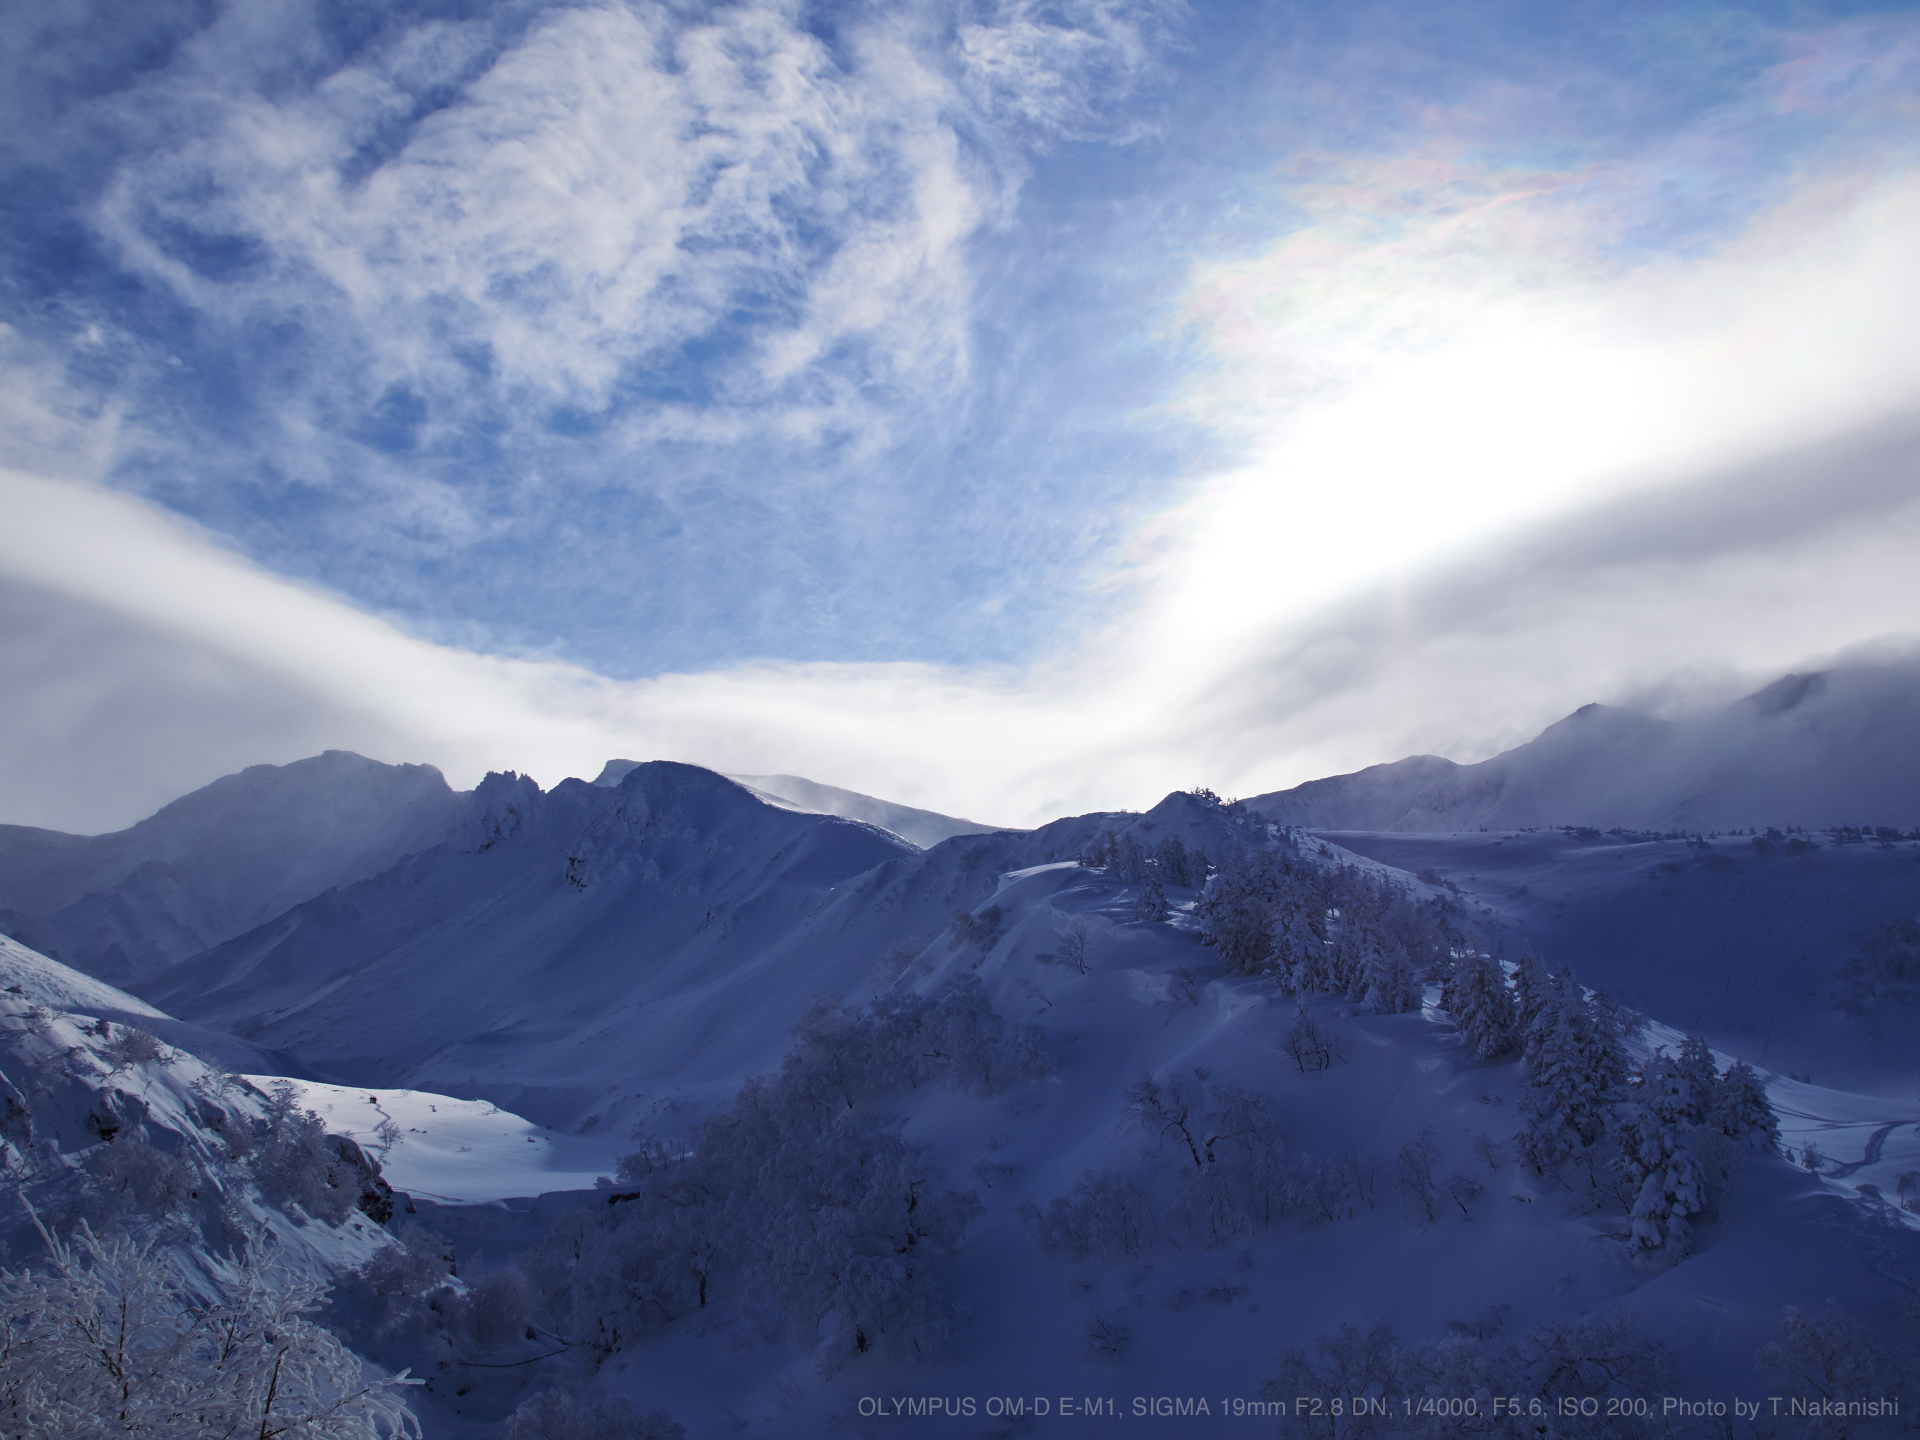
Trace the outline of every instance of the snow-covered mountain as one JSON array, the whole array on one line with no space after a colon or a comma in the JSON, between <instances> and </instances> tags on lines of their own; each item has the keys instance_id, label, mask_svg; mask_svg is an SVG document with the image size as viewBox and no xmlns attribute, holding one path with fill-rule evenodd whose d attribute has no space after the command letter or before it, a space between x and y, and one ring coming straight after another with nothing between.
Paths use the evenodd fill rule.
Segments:
<instances>
[{"instance_id":1,"label":"snow-covered mountain","mask_svg":"<svg viewBox=\"0 0 1920 1440\"><path fill-rule=\"evenodd\" d=\"M1087 816L1035 831L956 838L925 852L872 825L773 806L738 784L698 768L661 762L634 767L615 788L565 782L546 793L524 777L493 776L474 795L485 803L460 841L416 854L375 878L331 892L147 981L148 994L185 1017L297 1055L319 1078L480 1096L544 1123L627 1125L656 1105L710 1099L779 1060L794 1020L816 994L859 995L887 952L940 946L956 911L990 903L1003 873L1072 856L1100 821ZM1179 795L1150 823L1213 831L1216 849L1228 828L1207 808Z\"/></svg>"},{"instance_id":2,"label":"snow-covered mountain","mask_svg":"<svg viewBox=\"0 0 1920 1440\"><path fill-rule=\"evenodd\" d=\"M792 775L732 775L728 776L771 803L800 811L852 819L886 829L924 849L958 835L987 833L1001 828L904 805ZM623 759L609 760L593 783L604 786L615 785L641 762Z\"/></svg>"},{"instance_id":3,"label":"snow-covered mountain","mask_svg":"<svg viewBox=\"0 0 1920 1440\"><path fill-rule=\"evenodd\" d=\"M453 807L443 829L184 958L151 965L124 992L10 945L21 1000L95 1018L20 1021L44 1084L77 1046L91 1094L180 1085L179 1115L220 1073L176 1053L218 1040L250 1047L248 1105L271 1102L274 1075L302 1070L279 1113L311 1109L416 1197L343 1279L338 1321L379 1364L433 1378L416 1399L430 1436L488 1440L528 1400L566 1411L545 1434L673 1435L662 1409L693 1436L876 1433L909 1425L951 1433L1308 1434L1334 1397L1393 1406L1377 1435L1434 1440L1466 1431L1439 1403L1521 1396L1522 1418L1482 1416L1485 1435L1719 1434L1711 1404L1811 1394L1795 1364L1839 1354L1861 1399L1893 1395L1912 1356L1902 1307L1920 1283L1920 1149L1909 1038L1920 964L1907 940L1920 847L1907 837L1779 834L1682 841L1584 831L1304 833L1204 792L1172 794L1145 814L1103 813L917 845L888 828L798 807L697 767L650 762L601 785L493 775ZM1549 747L1568 774L1664 731L1607 716ZM71 1166L119 1173L81 1118ZM229 846L215 825L174 864L220 866ZM1520 958L1530 947L1644 1018ZM1751 1120L1755 1093L1772 1099L1783 1155ZM625 1430L587 1412L631 1401ZM1527 1430L1536 1402L1565 1424Z\"/></svg>"},{"instance_id":4,"label":"snow-covered mountain","mask_svg":"<svg viewBox=\"0 0 1920 1440\"><path fill-rule=\"evenodd\" d=\"M0 826L0 931L93 974L123 985L246 931L313 895L385 870L403 855L446 841L466 814L466 803L431 765L385 765L341 750L282 766L256 765L182 797L127 830L96 836L76 836L23 826Z\"/></svg>"},{"instance_id":5,"label":"snow-covered mountain","mask_svg":"<svg viewBox=\"0 0 1920 1440\"><path fill-rule=\"evenodd\" d=\"M1787 676L1725 709L1675 722L1603 705L1588 705L1543 731L1536 739L1477 764L1461 765L1434 755L1417 756L1251 798L1248 807L1282 824L1337 830L1447 832L1563 825L1699 831L1739 827L1865 825L1911 828L1920 820L1920 666L1890 663Z\"/></svg>"}]
</instances>

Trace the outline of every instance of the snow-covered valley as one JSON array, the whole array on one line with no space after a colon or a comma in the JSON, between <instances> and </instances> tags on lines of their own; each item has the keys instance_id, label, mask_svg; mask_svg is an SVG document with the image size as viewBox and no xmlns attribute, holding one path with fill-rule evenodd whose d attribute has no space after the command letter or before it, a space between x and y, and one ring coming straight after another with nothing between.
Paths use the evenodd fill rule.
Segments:
<instances>
[{"instance_id":1,"label":"snow-covered valley","mask_svg":"<svg viewBox=\"0 0 1920 1440\"><path fill-rule=\"evenodd\" d=\"M147 821L142 841L9 831L0 867L8 1186L57 1226L88 1217L164 1245L187 1272L261 1226L288 1259L338 1286L323 1321L378 1367L427 1379L405 1395L430 1437L907 1434L1766 1435L1906 1433L1920 1408L1920 1068L1915 1058L1920 832L1641 833L1607 828L1305 831L1203 791L1027 830L955 834L930 846L681 764L635 764L595 785L497 776L463 796L356 758L328 760L339 804L304 771L248 773L246 825L228 832L208 791ZM1899 1413L1796 1416L1822 1390ZM10 1201L9 1265L34 1252L36 1231Z\"/></svg>"}]
</instances>

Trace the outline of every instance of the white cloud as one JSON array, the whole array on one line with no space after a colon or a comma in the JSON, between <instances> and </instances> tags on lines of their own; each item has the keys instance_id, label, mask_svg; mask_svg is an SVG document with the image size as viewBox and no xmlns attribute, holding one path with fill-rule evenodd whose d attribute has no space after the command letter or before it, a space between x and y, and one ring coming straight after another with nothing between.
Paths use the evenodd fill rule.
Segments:
<instances>
[{"instance_id":1,"label":"white cloud","mask_svg":"<svg viewBox=\"0 0 1920 1440\"><path fill-rule=\"evenodd\" d=\"M779 402L804 416L835 400L842 428L885 422L851 397L870 383L940 388L965 369L970 285L963 245L982 225L1002 217L1022 170L1006 146L975 143L992 124L971 81L972 50L953 55L936 14L909 7L849 28L836 54L802 26L796 6L776 1L716 7L696 22L668 7L603 3L553 10L469 80L483 37L476 26L425 24L304 93L269 95L232 77L265 67L284 35L258 34L244 9L198 41L189 58L140 97L143 110L192 116L119 171L99 217L131 266L165 282L203 314L235 324L285 318L352 329L373 368L360 385L414 384L446 397L471 389L476 354L505 388L536 404L602 405L628 370L722 327L741 305L761 310L752 356L729 372L714 405L723 431ZM1021 12L965 30L974 49L1003 34L1020 54L1015 81L1048 91L1058 124L1088 111L1091 86L1124 83L1141 68L1139 28L1122 6L1094 6L1074 24L1037 27ZM455 86L457 99L414 124L410 108L437 86ZM236 249L241 261L212 271L195 257L208 244ZM368 170L365 156L392 131L405 142Z\"/></svg>"},{"instance_id":2,"label":"white cloud","mask_svg":"<svg viewBox=\"0 0 1920 1440\"><path fill-rule=\"evenodd\" d=\"M1434 213L1403 219L1386 241L1311 226L1253 261L1200 268L1188 304L1219 358L1187 408L1239 433L1252 458L1240 469L1207 482L1153 528L1138 564L1159 583L1159 622L1187 634L1206 620L1223 647L1272 625L1583 507L1696 479L1765 456L1856 432L1920 404L1920 336L1904 319L1920 307L1920 171L1814 182L1710 252L1601 264L1594 216L1558 209L1525 183L1460 204L1456 189L1435 198Z\"/></svg>"}]
</instances>

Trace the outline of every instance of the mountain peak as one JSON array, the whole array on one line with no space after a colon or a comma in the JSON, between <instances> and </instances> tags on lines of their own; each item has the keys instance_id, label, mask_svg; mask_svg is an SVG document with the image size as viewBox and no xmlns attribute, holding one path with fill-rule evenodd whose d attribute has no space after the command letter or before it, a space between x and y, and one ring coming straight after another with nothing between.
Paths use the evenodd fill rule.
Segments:
<instances>
[{"instance_id":1,"label":"mountain peak","mask_svg":"<svg viewBox=\"0 0 1920 1440\"><path fill-rule=\"evenodd\" d=\"M1791 711L1807 700L1821 694L1827 687L1828 671L1802 673L1791 673L1746 697L1741 703L1751 708L1759 717L1770 717Z\"/></svg>"}]
</instances>

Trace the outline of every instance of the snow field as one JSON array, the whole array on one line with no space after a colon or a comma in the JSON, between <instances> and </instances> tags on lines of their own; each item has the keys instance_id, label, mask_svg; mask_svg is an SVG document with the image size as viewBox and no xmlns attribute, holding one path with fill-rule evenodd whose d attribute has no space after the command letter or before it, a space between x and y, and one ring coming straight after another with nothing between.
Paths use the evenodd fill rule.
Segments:
<instances>
[{"instance_id":1,"label":"snow field","mask_svg":"<svg viewBox=\"0 0 1920 1440\"><path fill-rule=\"evenodd\" d=\"M396 1189L446 1205L476 1205L561 1191L593 1189L597 1178L611 1175L627 1146L611 1139L557 1134L485 1101L465 1100L418 1090L348 1087L310 1081L292 1081L300 1106L319 1115L328 1132L350 1136L381 1166L384 1176ZM245 1078L263 1089L280 1078L256 1074Z\"/></svg>"}]
</instances>

